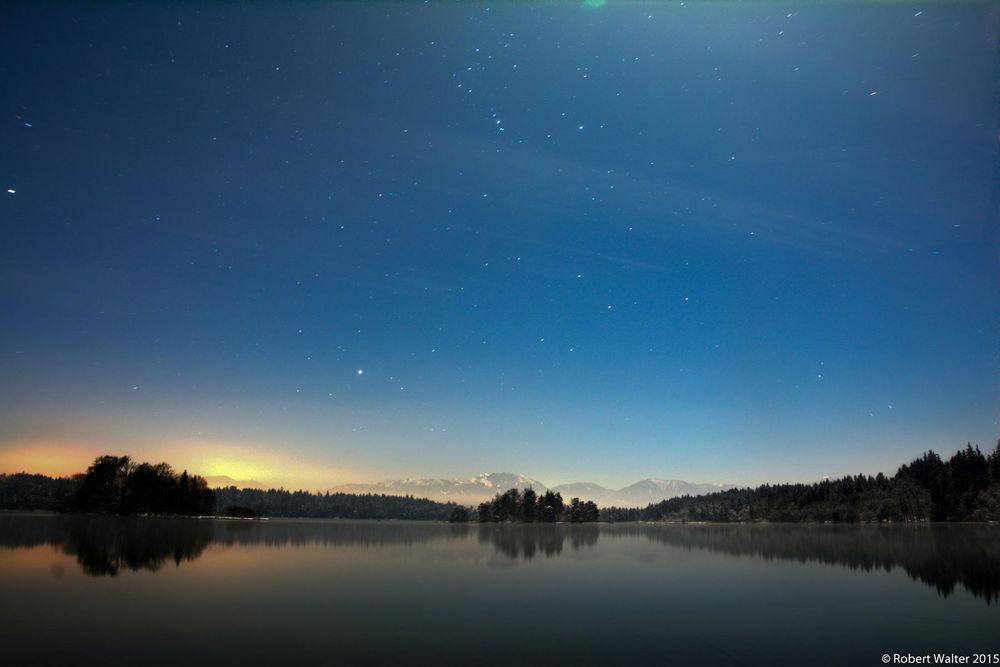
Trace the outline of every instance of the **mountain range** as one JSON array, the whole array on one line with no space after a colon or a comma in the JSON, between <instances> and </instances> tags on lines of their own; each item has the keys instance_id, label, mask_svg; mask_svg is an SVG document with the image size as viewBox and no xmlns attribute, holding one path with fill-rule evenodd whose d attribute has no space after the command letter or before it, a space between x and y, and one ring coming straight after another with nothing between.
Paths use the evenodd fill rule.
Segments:
<instances>
[{"instance_id":1,"label":"mountain range","mask_svg":"<svg viewBox=\"0 0 1000 667\"><path fill-rule=\"evenodd\" d=\"M241 489L248 488L266 490L268 486L254 480L237 480L231 477L224 475L218 475L214 476L205 476L204 478L210 488L227 488L233 486Z\"/></svg>"},{"instance_id":2,"label":"mountain range","mask_svg":"<svg viewBox=\"0 0 1000 667\"><path fill-rule=\"evenodd\" d=\"M484 473L474 477L456 478L410 478L366 484L346 484L335 486L328 490L332 493L410 495L443 502L454 502L465 505L475 505L511 488L525 489L532 488L537 492L558 491L566 501L576 496L583 500L593 500L598 506L641 507L666 499L686 495L696 495L736 488L732 485L707 483L693 483L680 480L669 480L646 478L620 489L609 489L595 483L571 483L549 487L537 480L522 475L510 473Z\"/></svg>"}]
</instances>

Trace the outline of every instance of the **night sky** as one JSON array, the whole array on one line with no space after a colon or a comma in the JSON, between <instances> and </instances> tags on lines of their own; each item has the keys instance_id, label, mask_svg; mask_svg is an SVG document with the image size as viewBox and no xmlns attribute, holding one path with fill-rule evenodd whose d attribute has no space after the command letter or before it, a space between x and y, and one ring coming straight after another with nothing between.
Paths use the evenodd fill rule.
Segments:
<instances>
[{"instance_id":1,"label":"night sky","mask_svg":"<svg viewBox=\"0 0 1000 667\"><path fill-rule=\"evenodd\" d=\"M471 475L496 469L523 473L550 484L586 480L617 487L647 476L705 482L812 481L829 474L889 472L929 447L946 454L969 441L992 447L998 432L998 137L998 7L992 3L632 3L332 3L195 6L4 3L0 10L0 313L0 471L76 472L98 453L121 452L202 472L310 488L395 477Z\"/></svg>"}]
</instances>

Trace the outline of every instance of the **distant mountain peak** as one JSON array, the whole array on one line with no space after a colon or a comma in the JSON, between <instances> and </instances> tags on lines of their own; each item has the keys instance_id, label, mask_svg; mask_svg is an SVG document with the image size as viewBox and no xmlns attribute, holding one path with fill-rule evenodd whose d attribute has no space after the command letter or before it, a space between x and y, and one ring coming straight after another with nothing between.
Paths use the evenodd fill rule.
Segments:
<instances>
[{"instance_id":1,"label":"distant mountain peak","mask_svg":"<svg viewBox=\"0 0 1000 667\"><path fill-rule=\"evenodd\" d=\"M469 505L477 504L511 488L525 489L530 487L537 491L543 491L547 489L543 483L520 474L505 472L489 472L470 477L446 478L409 478L398 480L388 480L367 484L343 484L330 488L329 492L386 494L397 495L411 495L444 502L449 501Z\"/></svg>"},{"instance_id":2,"label":"distant mountain peak","mask_svg":"<svg viewBox=\"0 0 1000 667\"><path fill-rule=\"evenodd\" d=\"M531 488L540 494L551 489L539 481L521 474L506 472L486 472L470 477L442 478L408 478L365 484L343 484L327 489L333 493L364 493L395 495L410 495L445 502L449 501L467 505L475 505L511 488L524 489ZM601 506L642 507L662 500L684 495L696 495L734 488L729 485L692 483L681 480L670 480L654 478L645 478L621 489L613 490L593 482L579 482L559 485L551 488L568 500L574 497L593 501Z\"/></svg>"},{"instance_id":3,"label":"distant mountain peak","mask_svg":"<svg viewBox=\"0 0 1000 667\"><path fill-rule=\"evenodd\" d=\"M237 480L229 476L223 475L216 475L203 477L210 488L224 488L234 486L241 489L245 488L260 489L266 489L270 487L254 480Z\"/></svg>"}]
</instances>

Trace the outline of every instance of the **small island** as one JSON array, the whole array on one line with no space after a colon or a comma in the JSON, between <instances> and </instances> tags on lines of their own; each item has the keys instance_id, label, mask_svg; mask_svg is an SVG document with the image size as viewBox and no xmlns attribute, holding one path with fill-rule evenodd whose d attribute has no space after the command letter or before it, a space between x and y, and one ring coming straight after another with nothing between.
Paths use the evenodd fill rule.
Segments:
<instances>
[{"instance_id":1,"label":"small island","mask_svg":"<svg viewBox=\"0 0 1000 667\"><path fill-rule=\"evenodd\" d=\"M573 523L597 522L600 518L599 507L592 501L582 501L578 498L573 498L567 506L560 493L549 491L539 494L531 488L522 490L512 488L501 494L497 494L493 500L484 502L479 505L476 517L480 523L497 523L509 521L525 523L551 523L567 521ZM467 508L459 507L454 510L449 520L454 523L468 522L471 517L471 513Z\"/></svg>"}]
</instances>

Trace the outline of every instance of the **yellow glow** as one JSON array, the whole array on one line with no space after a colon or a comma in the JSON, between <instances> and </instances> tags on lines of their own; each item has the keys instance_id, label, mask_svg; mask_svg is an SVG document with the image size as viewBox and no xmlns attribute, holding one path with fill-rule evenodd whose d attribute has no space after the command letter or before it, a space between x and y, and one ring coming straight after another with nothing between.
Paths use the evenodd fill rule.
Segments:
<instances>
[{"instance_id":1,"label":"yellow glow","mask_svg":"<svg viewBox=\"0 0 1000 667\"><path fill-rule=\"evenodd\" d=\"M27 441L21 440L12 442L0 443L0 472L7 473L27 472L32 473L39 473L51 476L67 476L84 471L90 464L96 455L92 446L80 443L54 440L39 440ZM112 451L100 453L118 453Z\"/></svg>"},{"instance_id":2,"label":"yellow glow","mask_svg":"<svg viewBox=\"0 0 1000 667\"><path fill-rule=\"evenodd\" d=\"M322 490L351 478L347 471L333 467L323 462L296 456L253 444L204 440L172 442L164 446L163 458L178 469L185 468L198 474L207 476L224 475L240 480L254 480L269 486L281 486L290 489Z\"/></svg>"},{"instance_id":3,"label":"yellow glow","mask_svg":"<svg viewBox=\"0 0 1000 667\"><path fill-rule=\"evenodd\" d=\"M85 471L97 456L104 454L129 455L135 460L156 463L165 461L178 471L184 470L204 476L224 475L240 481L254 480L265 485L290 489L322 490L356 478L350 471L334 467L324 462L276 451L255 443L239 443L211 440L190 440L137 443L131 445L39 439L0 442L0 472L11 473L22 472L39 473L51 476L66 476Z\"/></svg>"},{"instance_id":4,"label":"yellow glow","mask_svg":"<svg viewBox=\"0 0 1000 667\"><path fill-rule=\"evenodd\" d=\"M198 470L199 474L206 476L228 476L240 480L246 480L273 477L275 473L271 469L257 464L223 457L210 457L202 458L201 463L191 466Z\"/></svg>"}]
</instances>

